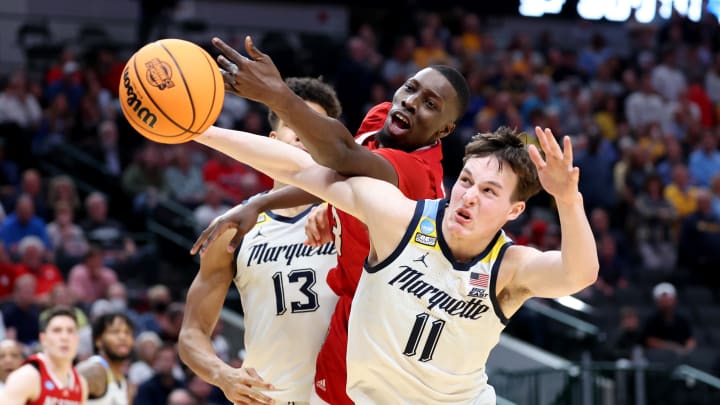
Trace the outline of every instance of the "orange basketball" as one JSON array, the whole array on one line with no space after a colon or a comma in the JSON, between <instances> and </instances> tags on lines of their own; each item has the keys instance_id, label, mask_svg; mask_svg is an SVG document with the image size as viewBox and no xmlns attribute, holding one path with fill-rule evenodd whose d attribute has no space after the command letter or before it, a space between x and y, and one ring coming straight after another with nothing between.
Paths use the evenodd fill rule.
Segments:
<instances>
[{"instance_id":1,"label":"orange basketball","mask_svg":"<svg viewBox=\"0 0 720 405\"><path fill-rule=\"evenodd\" d=\"M178 39L164 39L146 45L136 52L127 63L123 71L119 92L119 99L123 113L134 129L144 136L156 142L171 144L187 142L204 131L216 121L222 109L224 97L224 85L220 71L216 63L206 51L194 43Z\"/></svg>"}]
</instances>

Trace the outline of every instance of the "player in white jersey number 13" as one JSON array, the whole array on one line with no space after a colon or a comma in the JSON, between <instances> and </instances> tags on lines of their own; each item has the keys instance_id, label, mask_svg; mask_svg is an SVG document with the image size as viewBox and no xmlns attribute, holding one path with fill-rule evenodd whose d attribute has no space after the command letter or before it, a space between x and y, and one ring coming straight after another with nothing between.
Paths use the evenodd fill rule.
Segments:
<instances>
[{"instance_id":1,"label":"player in white jersey number 13","mask_svg":"<svg viewBox=\"0 0 720 405\"><path fill-rule=\"evenodd\" d=\"M326 283L327 273L336 261L335 247L331 242L318 247L305 245L305 222L312 205L304 204L296 207L262 212L248 234L244 229L237 232L245 235L235 252L228 252L226 248L236 231L227 230L207 247L201 258L200 270L188 292L185 317L180 335L180 356L201 378L221 388L228 398L236 403L267 403L272 399L279 403L305 403L310 400L317 354L322 344L337 297ZM243 369L234 369L222 362L212 350L210 338L231 282L236 284L245 314L245 330L244 341L247 353ZM287 79L288 86L316 112L335 118L340 115L340 105L334 92L329 86L316 79L304 78ZM295 150L305 149L293 131L271 111L268 117L273 130L269 137L278 139L283 145ZM283 183L275 181L272 193L284 187ZM306 195L316 201L317 197Z\"/></svg>"}]
</instances>

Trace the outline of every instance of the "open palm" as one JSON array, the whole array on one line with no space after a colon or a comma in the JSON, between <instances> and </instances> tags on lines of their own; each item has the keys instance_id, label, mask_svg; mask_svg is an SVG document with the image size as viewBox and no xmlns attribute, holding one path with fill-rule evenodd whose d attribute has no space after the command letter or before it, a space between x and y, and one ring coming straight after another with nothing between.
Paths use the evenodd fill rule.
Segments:
<instances>
[{"instance_id":1,"label":"open palm","mask_svg":"<svg viewBox=\"0 0 720 405\"><path fill-rule=\"evenodd\" d=\"M543 130L539 127L535 127L535 132L541 146L545 154L545 159L534 145L530 145L529 152L531 158L537 169L540 182L543 188L559 202L565 202L572 203L577 197L578 191L579 169L573 166L573 156L572 145L569 137L565 136L563 140L563 149L561 149L550 129Z\"/></svg>"}]
</instances>

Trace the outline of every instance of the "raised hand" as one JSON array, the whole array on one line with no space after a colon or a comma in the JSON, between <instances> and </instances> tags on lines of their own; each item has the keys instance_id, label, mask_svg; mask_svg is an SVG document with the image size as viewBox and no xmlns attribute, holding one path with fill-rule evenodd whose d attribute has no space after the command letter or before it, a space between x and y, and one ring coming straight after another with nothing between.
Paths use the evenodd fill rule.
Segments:
<instances>
[{"instance_id":1,"label":"raised hand","mask_svg":"<svg viewBox=\"0 0 720 405\"><path fill-rule=\"evenodd\" d=\"M269 397L258 391L252 388L264 390L274 390L272 384L264 382L254 368L235 368L230 372L225 374L222 379L219 386L228 400L235 404L251 405L262 404L274 404L275 402Z\"/></svg>"},{"instance_id":2,"label":"raised hand","mask_svg":"<svg viewBox=\"0 0 720 405\"><path fill-rule=\"evenodd\" d=\"M544 160L538 149L533 145L529 145L529 153L531 158L537 169L540 182L543 188L556 199L556 201L570 204L577 200L578 192L579 168L573 166L573 154L571 142L569 136L563 137L563 149L561 150L550 128L543 130L539 127L535 127L535 132L541 146L545 154Z\"/></svg>"},{"instance_id":3,"label":"raised hand","mask_svg":"<svg viewBox=\"0 0 720 405\"><path fill-rule=\"evenodd\" d=\"M232 229L237 230L227 247L228 252L234 252L240 244L243 238L254 226L260 213L251 203L243 205L238 205L232 208L223 214L215 218L205 230L201 234L195 242L189 253L193 255L199 252L201 256L205 253L207 247L227 230Z\"/></svg>"},{"instance_id":4,"label":"raised hand","mask_svg":"<svg viewBox=\"0 0 720 405\"><path fill-rule=\"evenodd\" d=\"M242 97L263 103L272 108L275 101L282 99L286 91L290 91L285 84L277 68L269 56L258 50L254 45L250 36L246 36L245 45L249 58L244 56L218 38L213 38L212 44L224 54L216 58L221 69L226 91Z\"/></svg>"},{"instance_id":5,"label":"raised hand","mask_svg":"<svg viewBox=\"0 0 720 405\"><path fill-rule=\"evenodd\" d=\"M333 241L333 235L330 229L327 215L328 205L326 204L322 204L312 208L308 215L305 230L307 239L304 244L315 247L318 247L326 243Z\"/></svg>"}]
</instances>

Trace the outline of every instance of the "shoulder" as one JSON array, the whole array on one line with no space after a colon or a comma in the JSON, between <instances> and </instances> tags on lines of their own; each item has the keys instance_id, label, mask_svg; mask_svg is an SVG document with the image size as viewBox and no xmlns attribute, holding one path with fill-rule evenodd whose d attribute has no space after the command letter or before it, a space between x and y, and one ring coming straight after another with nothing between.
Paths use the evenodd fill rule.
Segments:
<instances>
[{"instance_id":1,"label":"shoulder","mask_svg":"<svg viewBox=\"0 0 720 405\"><path fill-rule=\"evenodd\" d=\"M35 385L39 385L41 376L39 371L34 364L25 364L11 373L7 378L6 383L6 387L9 385L15 385L21 387L31 387Z\"/></svg>"}]
</instances>

